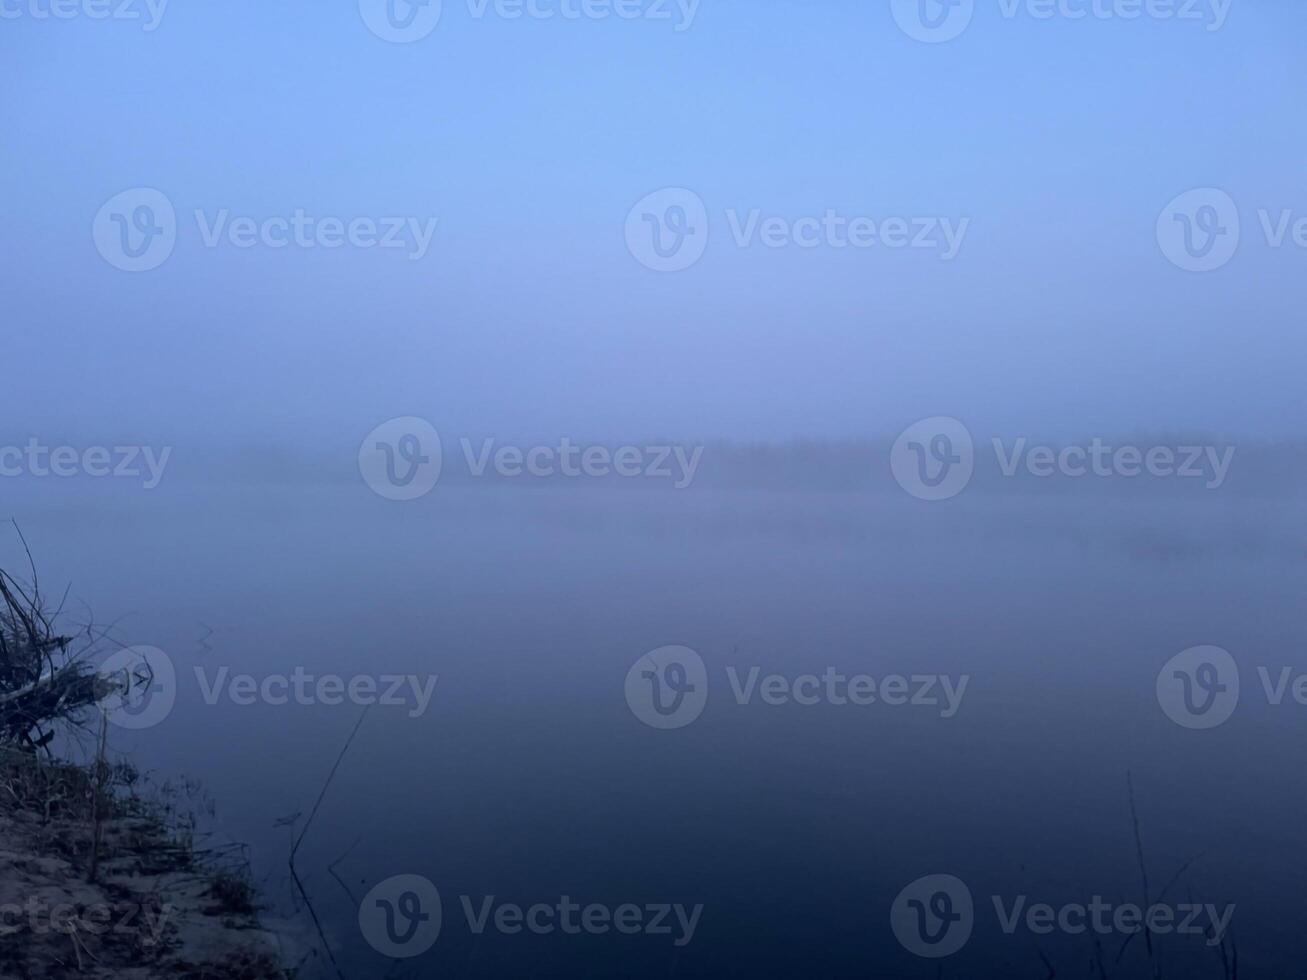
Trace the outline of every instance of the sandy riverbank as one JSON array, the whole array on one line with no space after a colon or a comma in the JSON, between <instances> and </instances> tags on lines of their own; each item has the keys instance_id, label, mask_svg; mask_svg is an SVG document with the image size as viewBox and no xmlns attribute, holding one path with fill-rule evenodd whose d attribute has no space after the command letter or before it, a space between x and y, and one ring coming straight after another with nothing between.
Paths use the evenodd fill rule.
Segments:
<instances>
[{"instance_id":1,"label":"sandy riverbank","mask_svg":"<svg viewBox=\"0 0 1307 980\"><path fill-rule=\"evenodd\" d=\"M139 980L193 978L211 980L274 980L291 977L293 957L277 934L260 924L255 896L240 866L199 852L168 806L141 798L133 789L138 777L125 765L114 769L112 793L98 791L93 771L0 748L0 980L79 977ZM92 881L92 852L98 852ZM93 845L98 821L99 846Z\"/></svg>"}]
</instances>

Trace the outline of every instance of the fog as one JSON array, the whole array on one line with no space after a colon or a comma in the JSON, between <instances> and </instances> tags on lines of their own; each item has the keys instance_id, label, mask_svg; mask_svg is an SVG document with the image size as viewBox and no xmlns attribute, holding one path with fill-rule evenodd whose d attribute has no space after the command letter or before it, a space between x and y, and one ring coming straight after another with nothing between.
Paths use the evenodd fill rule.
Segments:
<instances>
[{"instance_id":1,"label":"fog","mask_svg":"<svg viewBox=\"0 0 1307 980\"><path fill-rule=\"evenodd\" d=\"M417 44L385 44L363 26L356 5L170 4L155 31L136 21L14 17L3 24L0 178L9 192L4 223L5 435L71 441L136 438L201 452L217 444L335 450L396 415L425 416L443 433L522 440L675 438L773 440L891 436L917 418L946 414L993 433L1070 438L1189 428L1242 438L1298 435L1304 249L1267 246L1257 211L1307 216L1298 98L1304 70L1296 38L1305 15L1294 3L1235 4L1223 21L1011 16L983 3L963 37L940 45L907 39L882 4L702 3L688 29L670 4L671 20L507 19L448 2L436 31ZM762 217L970 218L960 252L947 262L928 249L736 246L729 210L742 228L753 210ZM438 223L423 258L401 249L205 245L219 217L291 218L297 209L316 219L394 216ZM1213 274L1189 274L1166 260L1154 235L1159 212L1183 190L1223 188L1240 204L1243 238L1236 260ZM628 211L645 194L667 186L690 188L706 202L710 229L705 257L681 273L656 273L634 261L622 238ZM90 223L108 198L137 186L161 190L178 212L177 248L159 269L126 275L97 254Z\"/></svg>"},{"instance_id":2,"label":"fog","mask_svg":"<svg viewBox=\"0 0 1307 980\"><path fill-rule=\"evenodd\" d=\"M1291 0L291 0L0 0L0 568L63 599L57 621L149 666L152 686L103 711L114 759L199 780L216 802L201 830L240 847L265 920L309 978L1143 976L1284 976L1299 968L1303 785L1291 762L1307 721L1302 628L1307 139L1302 120L1307 9ZM1074 926L1104 903L1197 908L1195 929ZM0 883L30 889L7 854L0 809Z\"/></svg>"}]
</instances>

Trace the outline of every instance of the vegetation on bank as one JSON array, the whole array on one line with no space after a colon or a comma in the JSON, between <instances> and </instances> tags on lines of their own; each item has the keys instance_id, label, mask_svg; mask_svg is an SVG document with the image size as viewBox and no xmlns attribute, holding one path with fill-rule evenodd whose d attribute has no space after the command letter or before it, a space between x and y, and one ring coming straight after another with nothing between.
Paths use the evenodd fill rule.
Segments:
<instances>
[{"instance_id":1,"label":"vegetation on bank","mask_svg":"<svg viewBox=\"0 0 1307 980\"><path fill-rule=\"evenodd\" d=\"M34 573L24 582L0 569L0 977L47 978L63 977L188 978L212 980L271 980L290 976L275 936L259 927L257 896L240 849L203 847L197 828L193 785L154 785L126 761L110 762L108 722L100 702L151 680L129 670L107 677L94 666L105 637L89 626L70 636L55 628L64 604L49 609ZM92 761L81 765L60 755L80 746Z\"/></svg>"}]
</instances>

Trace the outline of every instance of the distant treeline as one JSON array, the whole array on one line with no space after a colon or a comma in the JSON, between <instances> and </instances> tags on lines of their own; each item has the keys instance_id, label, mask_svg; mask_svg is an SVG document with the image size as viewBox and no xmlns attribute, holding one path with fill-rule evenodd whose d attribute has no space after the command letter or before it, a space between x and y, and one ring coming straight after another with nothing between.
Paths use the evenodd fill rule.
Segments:
<instances>
[{"instance_id":1,"label":"distant treeline","mask_svg":"<svg viewBox=\"0 0 1307 980\"><path fill-rule=\"evenodd\" d=\"M966 492L1135 495L1298 494L1307 483L1307 439L1280 442L1220 439L1193 435L1136 435L1056 443L1002 436L997 446L991 438L976 436L972 457L975 466ZM641 472L619 477L610 467L603 476L565 472L555 453L549 475L531 474L522 467L506 474L491 464L474 473L458 440L445 441L440 485L620 487L671 492L686 474L672 454L665 462L666 475L643 472L655 466L661 447L676 447L687 458L700 451L690 482L676 492L722 489L742 490L905 493L890 469L894 438L838 441L807 439L778 442L643 440L574 444L605 447L611 460L623 445L642 448ZM259 483L358 483L360 479L354 447L332 454L272 446L226 450L176 444L168 481ZM929 446L911 451L928 459ZM529 451L530 443L512 444Z\"/></svg>"}]
</instances>

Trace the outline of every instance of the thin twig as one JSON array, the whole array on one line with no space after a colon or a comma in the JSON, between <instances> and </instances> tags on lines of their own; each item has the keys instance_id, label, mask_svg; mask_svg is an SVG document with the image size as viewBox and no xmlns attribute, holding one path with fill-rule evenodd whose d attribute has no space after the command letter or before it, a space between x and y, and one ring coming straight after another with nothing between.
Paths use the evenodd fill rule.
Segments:
<instances>
[{"instance_id":1,"label":"thin twig","mask_svg":"<svg viewBox=\"0 0 1307 980\"><path fill-rule=\"evenodd\" d=\"M1152 905L1149 896L1150 888L1140 826L1137 811L1133 786L1132 774L1127 770L1127 783L1130 811L1136 847L1136 853L1143 886L1144 907L1148 908ZM1155 958L1150 930L1144 930L1144 938L1148 959L1152 967L1154 980L1161 980L1160 968Z\"/></svg>"},{"instance_id":2,"label":"thin twig","mask_svg":"<svg viewBox=\"0 0 1307 980\"><path fill-rule=\"evenodd\" d=\"M332 767L313 807L302 831L291 847L288 864L292 879L305 903L327 956L340 979L345 980L344 975L334 956L322 926L306 890L297 872L295 861L298 850L314 820L339 767L358 732L371 706L365 707Z\"/></svg>"}]
</instances>

